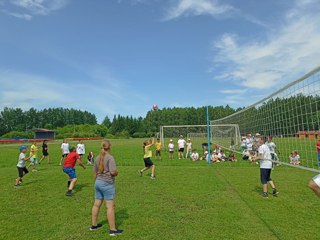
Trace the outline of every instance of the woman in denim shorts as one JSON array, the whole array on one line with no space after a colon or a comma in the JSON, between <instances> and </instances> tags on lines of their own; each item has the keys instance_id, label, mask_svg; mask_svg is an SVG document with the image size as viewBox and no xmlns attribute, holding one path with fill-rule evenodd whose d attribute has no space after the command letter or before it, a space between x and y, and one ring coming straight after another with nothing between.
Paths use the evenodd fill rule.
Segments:
<instances>
[{"instance_id":1,"label":"woman in denim shorts","mask_svg":"<svg viewBox=\"0 0 320 240\"><path fill-rule=\"evenodd\" d=\"M95 192L95 201L92 210L92 225L89 230L95 230L102 226L102 224L97 224L97 221L100 208L105 200L106 203L107 211L107 218L109 225L109 235L114 236L122 233L122 230L116 229L115 224L115 207L114 203L115 193L115 178L118 174L115 161L112 155L110 155L111 144L109 140L104 140L101 145L101 153L97 157L94 163Z\"/></svg>"}]
</instances>

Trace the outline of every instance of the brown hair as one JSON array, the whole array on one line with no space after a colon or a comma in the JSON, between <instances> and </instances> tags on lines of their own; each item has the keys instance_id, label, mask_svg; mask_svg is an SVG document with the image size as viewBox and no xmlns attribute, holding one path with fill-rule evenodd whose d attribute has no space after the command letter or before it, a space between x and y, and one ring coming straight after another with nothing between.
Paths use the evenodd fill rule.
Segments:
<instances>
[{"instance_id":1,"label":"brown hair","mask_svg":"<svg viewBox=\"0 0 320 240\"><path fill-rule=\"evenodd\" d=\"M111 144L109 140L104 140L101 144L101 149L99 162L98 169L98 173L102 173L104 170L104 159L106 152L108 152L110 150Z\"/></svg>"}]
</instances>

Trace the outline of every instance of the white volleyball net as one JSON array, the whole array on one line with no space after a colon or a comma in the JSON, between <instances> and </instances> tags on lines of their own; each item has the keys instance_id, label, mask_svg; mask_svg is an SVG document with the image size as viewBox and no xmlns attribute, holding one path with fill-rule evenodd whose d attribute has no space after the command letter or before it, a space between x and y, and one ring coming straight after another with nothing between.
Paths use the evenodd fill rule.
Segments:
<instances>
[{"instance_id":1,"label":"white volleyball net","mask_svg":"<svg viewBox=\"0 0 320 240\"><path fill-rule=\"evenodd\" d=\"M251 134L253 137L257 132L263 136L272 136L278 152L278 160L289 166L292 159L290 159L291 153L295 151L300 157L301 164L295 167L304 168L313 171L319 171L319 165L318 154L316 145L320 138L320 67L288 85L273 94L250 106L242 110L224 118L217 120L211 121L210 125L237 124L241 135ZM222 139L217 143L229 148L229 143Z\"/></svg>"}]
</instances>

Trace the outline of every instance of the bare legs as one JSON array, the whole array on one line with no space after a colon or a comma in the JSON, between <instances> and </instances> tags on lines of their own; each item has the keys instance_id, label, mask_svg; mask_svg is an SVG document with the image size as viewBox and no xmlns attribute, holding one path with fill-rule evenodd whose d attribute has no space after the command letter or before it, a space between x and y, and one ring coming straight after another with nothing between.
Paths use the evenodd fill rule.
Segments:
<instances>
[{"instance_id":1,"label":"bare legs","mask_svg":"<svg viewBox=\"0 0 320 240\"><path fill-rule=\"evenodd\" d=\"M318 185L312 180L310 180L308 184L308 186L319 198L320 196L320 189Z\"/></svg>"},{"instance_id":2,"label":"bare legs","mask_svg":"<svg viewBox=\"0 0 320 240\"><path fill-rule=\"evenodd\" d=\"M106 212L109 226L110 230L116 230L115 223L115 207L114 200L106 200ZM97 221L100 208L101 207L104 200L95 199L94 206L93 204L92 211L92 224L93 226L97 226Z\"/></svg>"}]
</instances>

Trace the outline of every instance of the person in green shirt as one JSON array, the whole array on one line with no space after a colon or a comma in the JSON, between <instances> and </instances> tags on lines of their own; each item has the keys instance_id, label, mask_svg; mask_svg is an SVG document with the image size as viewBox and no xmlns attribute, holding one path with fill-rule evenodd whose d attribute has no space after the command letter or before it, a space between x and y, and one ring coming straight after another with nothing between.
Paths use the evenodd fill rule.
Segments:
<instances>
[{"instance_id":1,"label":"person in green shirt","mask_svg":"<svg viewBox=\"0 0 320 240\"><path fill-rule=\"evenodd\" d=\"M143 172L149 169L151 169L151 179L155 179L155 166L152 161L151 159L152 155L152 151L151 148L154 144L154 139L152 136L149 141L145 141L143 142L144 160L145 167L143 169L139 170L138 171L139 175L142 176Z\"/></svg>"}]
</instances>

